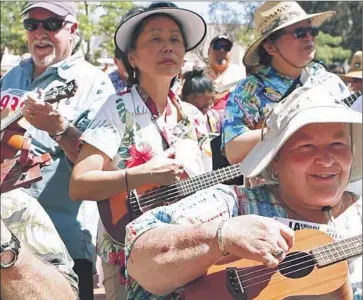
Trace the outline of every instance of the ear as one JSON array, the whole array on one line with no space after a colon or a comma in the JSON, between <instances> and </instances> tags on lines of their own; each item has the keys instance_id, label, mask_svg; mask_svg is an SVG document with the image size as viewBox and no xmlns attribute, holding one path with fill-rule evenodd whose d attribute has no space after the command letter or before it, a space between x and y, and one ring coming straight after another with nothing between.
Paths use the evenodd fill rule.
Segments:
<instances>
[{"instance_id":1,"label":"ear","mask_svg":"<svg viewBox=\"0 0 363 300\"><path fill-rule=\"evenodd\" d=\"M72 24L70 28L71 29L71 33L74 34L78 33L77 32L78 27L78 23L76 22Z\"/></svg>"},{"instance_id":2,"label":"ear","mask_svg":"<svg viewBox=\"0 0 363 300\"><path fill-rule=\"evenodd\" d=\"M268 169L269 167L269 173L272 174L277 174L278 176L278 169L277 160L275 157L270 163Z\"/></svg>"},{"instance_id":3,"label":"ear","mask_svg":"<svg viewBox=\"0 0 363 300\"><path fill-rule=\"evenodd\" d=\"M267 39L268 40L264 41L263 46L265 50L268 54L273 56L276 52L276 50L275 46L272 42L271 40Z\"/></svg>"},{"instance_id":4,"label":"ear","mask_svg":"<svg viewBox=\"0 0 363 300\"><path fill-rule=\"evenodd\" d=\"M133 68L137 67L136 63L136 59L135 54L132 50L128 55L128 60L130 64Z\"/></svg>"}]
</instances>

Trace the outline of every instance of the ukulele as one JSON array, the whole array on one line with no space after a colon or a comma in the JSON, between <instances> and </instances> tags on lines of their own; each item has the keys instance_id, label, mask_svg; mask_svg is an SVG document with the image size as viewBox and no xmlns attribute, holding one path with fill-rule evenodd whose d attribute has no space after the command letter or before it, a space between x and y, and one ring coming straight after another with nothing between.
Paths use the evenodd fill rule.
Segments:
<instances>
[{"instance_id":1,"label":"ukulele","mask_svg":"<svg viewBox=\"0 0 363 300\"><path fill-rule=\"evenodd\" d=\"M157 207L174 203L185 197L194 193L199 190L204 189L240 176L239 164L237 164L196 176L178 181L173 184L168 186L146 185L131 191L129 195L125 192L117 195L107 200L97 202L100 215L103 224L110 237L119 242L124 244L125 234L125 226L131 221L146 211Z\"/></svg>"},{"instance_id":2,"label":"ukulele","mask_svg":"<svg viewBox=\"0 0 363 300\"><path fill-rule=\"evenodd\" d=\"M349 271L346 259L362 254L362 234L332 243L332 238L324 232L311 229L295 231L295 244L286 257L276 268L269 268L255 261L228 256L223 258L209 269L205 275L192 282L185 287L185 295L187 300L207 300L211 299L222 300L307 300L329 300L353 300L352 289L348 277Z\"/></svg>"},{"instance_id":3,"label":"ukulele","mask_svg":"<svg viewBox=\"0 0 363 300\"><path fill-rule=\"evenodd\" d=\"M25 129L15 123L17 121L23 117L23 107L19 107L9 115L2 117L1 122L0 128L1 162L7 159L14 157L17 151L21 149L23 144L24 138ZM44 93L43 100L51 104L58 102L65 98L69 98L74 96L78 88L75 80L72 80L63 85L55 87Z\"/></svg>"}]
</instances>

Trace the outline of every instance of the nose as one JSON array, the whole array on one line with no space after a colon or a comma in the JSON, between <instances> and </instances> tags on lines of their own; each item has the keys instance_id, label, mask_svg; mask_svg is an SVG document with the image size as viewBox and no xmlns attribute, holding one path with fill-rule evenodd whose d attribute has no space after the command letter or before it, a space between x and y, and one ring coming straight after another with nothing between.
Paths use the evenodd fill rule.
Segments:
<instances>
[{"instance_id":1,"label":"nose","mask_svg":"<svg viewBox=\"0 0 363 300\"><path fill-rule=\"evenodd\" d=\"M35 31L33 31L34 36L38 39L42 39L43 37L47 36L47 31L44 29L42 24L40 23Z\"/></svg>"},{"instance_id":2,"label":"nose","mask_svg":"<svg viewBox=\"0 0 363 300\"><path fill-rule=\"evenodd\" d=\"M321 165L325 167L330 167L335 161L335 160L332 154L326 149L321 149L317 154L316 159L316 163Z\"/></svg>"},{"instance_id":3,"label":"nose","mask_svg":"<svg viewBox=\"0 0 363 300\"><path fill-rule=\"evenodd\" d=\"M173 47L171 42L169 41L165 41L167 42L164 42L163 48L163 52L169 53L167 52L173 52Z\"/></svg>"}]
</instances>

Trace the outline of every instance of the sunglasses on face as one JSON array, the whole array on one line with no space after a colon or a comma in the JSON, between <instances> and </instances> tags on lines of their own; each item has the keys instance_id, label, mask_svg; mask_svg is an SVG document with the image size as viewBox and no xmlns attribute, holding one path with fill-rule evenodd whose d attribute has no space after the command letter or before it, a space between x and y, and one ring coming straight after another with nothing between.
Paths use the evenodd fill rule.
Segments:
<instances>
[{"instance_id":1,"label":"sunglasses on face","mask_svg":"<svg viewBox=\"0 0 363 300\"><path fill-rule=\"evenodd\" d=\"M58 30L66 23L73 23L71 22L56 18L50 18L42 20L32 19L25 19L23 22L24 28L28 31L35 31L38 27L40 23L41 23L44 29L48 31L52 31L53 32Z\"/></svg>"},{"instance_id":2,"label":"sunglasses on face","mask_svg":"<svg viewBox=\"0 0 363 300\"><path fill-rule=\"evenodd\" d=\"M222 43L216 42L213 45L213 49L217 51L223 49L227 52L229 52L230 51L232 46L229 44Z\"/></svg>"},{"instance_id":3,"label":"sunglasses on face","mask_svg":"<svg viewBox=\"0 0 363 300\"><path fill-rule=\"evenodd\" d=\"M300 27L295 29L291 32L286 32L285 34L293 33L296 39L302 39L306 37L308 33L313 37L315 37L319 35L319 30L318 28L313 26L314 27Z\"/></svg>"}]
</instances>

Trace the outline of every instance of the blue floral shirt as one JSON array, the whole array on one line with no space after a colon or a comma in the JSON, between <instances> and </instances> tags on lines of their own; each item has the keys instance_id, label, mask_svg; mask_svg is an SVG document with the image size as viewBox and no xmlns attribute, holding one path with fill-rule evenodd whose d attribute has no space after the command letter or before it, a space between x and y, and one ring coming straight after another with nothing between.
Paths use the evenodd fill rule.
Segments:
<instances>
[{"instance_id":1,"label":"blue floral shirt","mask_svg":"<svg viewBox=\"0 0 363 300\"><path fill-rule=\"evenodd\" d=\"M109 77L116 91L116 93L119 93L125 91L127 88L127 84L121 78L118 72L118 70L116 70L108 74Z\"/></svg>"},{"instance_id":2,"label":"blue floral shirt","mask_svg":"<svg viewBox=\"0 0 363 300\"><path fill-rule=\"evenodd\" d=\"M227 143L242 134L250 130L261 128L262 122L267 115L286 93L294 81L287 77L283 76L271 67L264 67L255 74L251 74L236 87L229 97L226 106L224 119L222 125L222 141L221 145L222 151ZM305 86L325 85L331 92L333 96L340 100L349 96L350 92L342 80L337 75L327 72L323 66L318 63L311 63L304 71L300 77ZM301 86L301 82L297 83L296 87Z\"/></svg>"}]
</instances>

